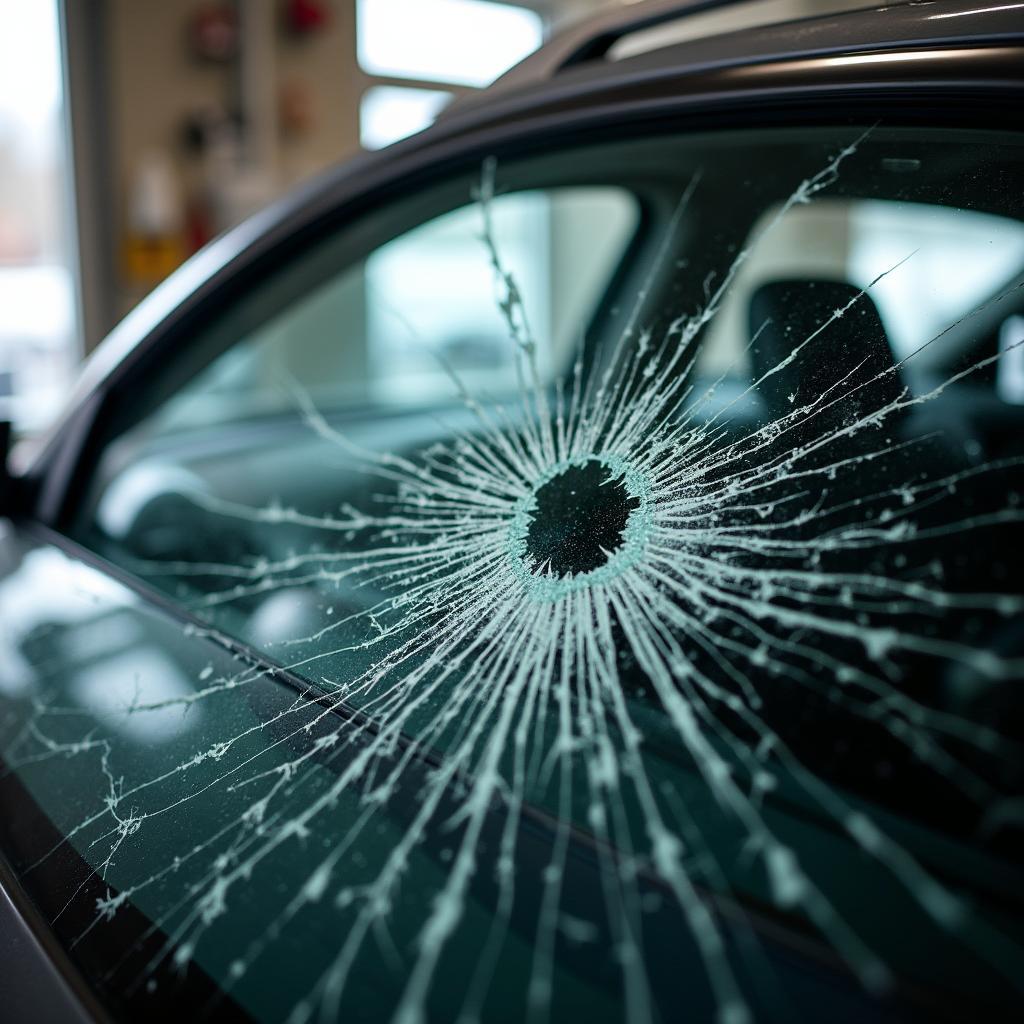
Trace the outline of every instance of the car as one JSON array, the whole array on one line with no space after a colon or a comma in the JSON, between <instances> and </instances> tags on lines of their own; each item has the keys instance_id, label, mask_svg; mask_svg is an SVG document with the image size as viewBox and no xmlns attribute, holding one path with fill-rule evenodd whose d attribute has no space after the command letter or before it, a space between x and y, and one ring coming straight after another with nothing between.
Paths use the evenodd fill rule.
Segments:
<instances>
[{"instance_id":1,"label":"car","mask_svg":"<svg viewBox=\"0 0 1024 1024\"><path fill-rule=\"evenodd\" d=\"M720 4L647 2L604 13L552 41L479 97L461 100L424 132L336 169L209 244L132 311L90 359L62 418L33 448L13 447L0 483L0 973L4 1021L718 1021L1019 1019L1024 1006L1024 542L1024 4L935 0L836 13L678 42L659 35Z\"/></svg>"}]
</instances>

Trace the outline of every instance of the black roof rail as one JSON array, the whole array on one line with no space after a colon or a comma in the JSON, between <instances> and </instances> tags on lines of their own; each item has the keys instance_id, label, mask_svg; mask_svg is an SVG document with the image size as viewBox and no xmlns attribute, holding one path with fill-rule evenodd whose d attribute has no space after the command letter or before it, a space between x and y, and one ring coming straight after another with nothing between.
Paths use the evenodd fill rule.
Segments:
<instances>
[{"instance_id":1,"label":"black roof rail","mask_svg":"<svg viewBox=\"0 0 1024 1024\"><path fill-rule=\"evenodd\" d=\"M604 57L614 44L624 36L668 22L684 19L694 15L743 3L753 3L759 0L643 0L630 2L626 1L622 6L604 10L561 31L534 53L496 80L487 92L502 90L551 79L567 67Z\"/></svg>"}]
</instances>

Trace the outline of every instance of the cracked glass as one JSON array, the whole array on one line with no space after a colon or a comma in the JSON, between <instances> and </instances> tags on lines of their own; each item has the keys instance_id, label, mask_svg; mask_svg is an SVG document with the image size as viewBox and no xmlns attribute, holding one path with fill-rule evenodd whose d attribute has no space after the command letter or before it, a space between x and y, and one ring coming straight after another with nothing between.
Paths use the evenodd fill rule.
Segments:
<instances>
[{"instance_id":1,"label":"cracked glass","mask_svg":"<svg viewBox=\"0 0 1024 1024\"><path fill-rule=\"evenodd\" d=\"M473 164L373 211L300 255L182 342L182 357L119 395L71 535L155 597L119 584L64 613L63 648L111 647L9 690L3 722L5 764L57 833L19 865L25 881L73 861L57 912L75 918L67 939L114 1001L152 1007L172 999L264 1020L672 1020L786 1020L890 1011L901 1019L1002 1013L1021 1001L1024 612L1021 492L1024 436L1018 348L1024 344L1024 151L1016 135L874 126L646 136Z\"/></svg>"}]
</instances>

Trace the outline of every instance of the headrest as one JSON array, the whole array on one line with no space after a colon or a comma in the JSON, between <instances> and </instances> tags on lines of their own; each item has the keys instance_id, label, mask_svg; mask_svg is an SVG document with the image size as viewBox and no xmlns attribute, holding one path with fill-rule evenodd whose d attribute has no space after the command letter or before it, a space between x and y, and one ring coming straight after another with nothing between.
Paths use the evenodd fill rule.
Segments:
<instances>
[{"instance_id":1,"label":"headrest","mask_svg":"<svg viewBox=\"0 0 1024 1024\"><path fill-rule=\"evenodd\" d=\"M847 281L824 280L779 280L759 286L752 295L749 308L749 327L751 339L760 331L750 353L755 381L783 362L797 348L826 324L799 352L794 360L767 378L758 388L769 418L774 419L811 402L833 389L825 401L838 400L832 410L847 420L878 408L895 399L903 388L898 372L877 376L894 365L892 351L880 316L872 298Z\"/></svg>"}]
</instances>

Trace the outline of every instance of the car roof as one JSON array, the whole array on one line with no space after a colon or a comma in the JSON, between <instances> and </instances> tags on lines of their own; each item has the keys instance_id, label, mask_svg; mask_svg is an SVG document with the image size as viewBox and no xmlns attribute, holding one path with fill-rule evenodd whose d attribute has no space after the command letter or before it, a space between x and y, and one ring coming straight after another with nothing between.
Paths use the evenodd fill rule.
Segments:
<instances>
[{"instance_id":1,"label":"car roof","mask_svg":"<svg viewBox=\"0 0 1024 1024\"><path fill-rule=\"evenodd\" d=\"M623 5L611 7L556 34L551 40L498 79L485 93L489 97L531 84L541 84L572 68L603 63L607 69L615 44L650 29L685 28L697 16L741 6L746 24L720 32L699 32L685 41L674 42L669 34L663 43L645 47L648 63L686 64L691 66L777 59L861 48L921 46L967 41L977 43L1021 34L1024 29L1024 3L1016 0L902 0L886 4L834 1L832 8L780 19L762 13L772 6L764 0L647 0L638 4L623 1Z\"/></svg>"},{"instance_id":2,"label":"car roof","mask_svg":"<svg viewBox=\"0 0 1024 1024\"><path fill-rule=\"evenodd\" d=\"M939 54L943 49L1005 44L1024 40L1024 2L1017 0L904 0L794 18L765 24L755 19L759 0L650 0L613 7L567 28L480 93L460 97L437 120L450 130L504 114L513 99L524 105L552 93L597 80L609 84L645 73L670 73L685 77L719 69L840 55L868 57L888 50L929 50ZM614 45L650 28L678 25L695 16L735 6L747 6L755 22L745 27L655 47L637 55L614 59Z\"/></svg>"}]
</instances>

